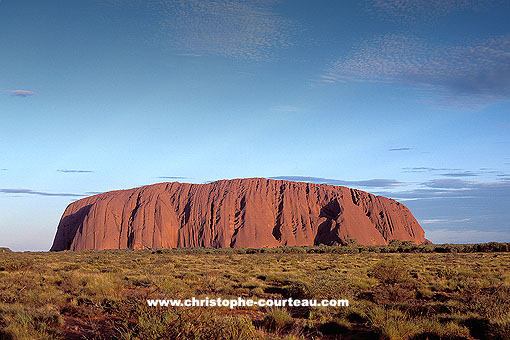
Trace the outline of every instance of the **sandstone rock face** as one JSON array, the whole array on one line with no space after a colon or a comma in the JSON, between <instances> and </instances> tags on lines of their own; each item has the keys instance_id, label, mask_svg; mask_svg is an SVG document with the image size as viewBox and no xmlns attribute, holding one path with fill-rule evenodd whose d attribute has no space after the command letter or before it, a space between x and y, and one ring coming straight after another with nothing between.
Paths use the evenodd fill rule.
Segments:
<instances>
[{"instance_id":1,"label":"sandstone rock face","mask_svg":"<svg viewBox=\"0 0 510 340\"><path fill-rule=\"evenodd\" d=\"M349 239L355 239L362 245L383 245L394 239L413 241L418 244L426 243L423 230L411 213L405 206L393 200L346 187L256 178L246 179L223 180L207 184L163 183L127 190L109 192L85 198L70 204L65 211L59 225L51 251L69 250L78 251L88 250L199 247L268 247L328 244L343 244Z\"/></svg>"}]
</instances>

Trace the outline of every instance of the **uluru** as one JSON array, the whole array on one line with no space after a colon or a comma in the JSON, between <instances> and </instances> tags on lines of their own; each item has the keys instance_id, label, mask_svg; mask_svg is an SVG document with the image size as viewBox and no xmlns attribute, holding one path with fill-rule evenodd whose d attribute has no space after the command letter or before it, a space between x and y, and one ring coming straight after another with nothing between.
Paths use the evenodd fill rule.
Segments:
<instances>
[{"instance_id":1,"label":"uluru","mask_svg":"<svg viewBox=\"0 0 510 340\"><path fill-rule=\"evenodd\" d=\"M347 187L259 178L223 180L205 184L193 184L176 182L155 184L127 190L113 191L84 198L69 204L60 221L51 251L75 251L117 249L143 249L184 247L243 248L277 247L282 246L339 245L346 244L349 239L355 239L360 245L384 245L395 239L422 244L427 243L423 230L410 211L402 204L394 200Z\"/></svg>"}]
</instances>

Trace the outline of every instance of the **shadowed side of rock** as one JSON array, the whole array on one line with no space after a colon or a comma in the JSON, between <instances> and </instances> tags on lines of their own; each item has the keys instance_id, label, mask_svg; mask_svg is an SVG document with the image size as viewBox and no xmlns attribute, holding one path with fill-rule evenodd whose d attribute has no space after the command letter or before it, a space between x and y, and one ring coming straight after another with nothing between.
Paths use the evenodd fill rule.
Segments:
<instances>
[{"instance_id":1,"label":"shadowed side of rock","mask_svg":"<svg viewBox=\"0 0 510 340\"><path fill-rule=\"evenodd\" d=\"M362 245L384 245L394 238L419 244L427 242L423 230L411 213L405 206L393 200L345 187L256 178L246 179L224 180L206 184L163 183L127 190L109 192L85 198L70 204L62 216L51 251L72 250L76 251L89 250L194 247L265 247L345 244L348 239L355 239Z\"/></svg>"}]
</instances>

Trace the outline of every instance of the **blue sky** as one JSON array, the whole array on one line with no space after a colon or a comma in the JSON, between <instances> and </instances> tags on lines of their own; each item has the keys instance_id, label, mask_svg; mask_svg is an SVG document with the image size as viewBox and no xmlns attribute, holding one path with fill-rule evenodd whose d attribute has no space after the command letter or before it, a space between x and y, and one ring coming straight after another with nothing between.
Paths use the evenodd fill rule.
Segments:
<instances>
[{"instance_id":1,"label":"blue sky","mask_svg":"<svg viewBox=\"0 0 510 340\"><path fill-rule=\"evenodd\" d=\"M115 0L60 1L1 0L0 5L0 244L16 250L48 250L61 215L69 202L94 193L167 181L201 183L221 179L249 177L268 177L344 185L395 198L408 206L433 242L467 242L510 241L510 5L504 0L484 1L459 0L261 1L227 0L211 1Z\"/></svg>"}]
</instances>

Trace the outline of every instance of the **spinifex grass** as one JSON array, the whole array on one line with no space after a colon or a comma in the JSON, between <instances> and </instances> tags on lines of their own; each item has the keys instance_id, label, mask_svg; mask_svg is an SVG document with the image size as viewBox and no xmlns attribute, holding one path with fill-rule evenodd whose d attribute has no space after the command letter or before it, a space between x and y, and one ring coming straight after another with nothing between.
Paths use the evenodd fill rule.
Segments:
<instances>
[{"instance_id":1,"label":"spinifex grass","mask_svg":"<svg viewBox=\"0 0 510 340\"><path fill-rule=\"evenodd\" d=\"M336 338L427 339L510 339L510 254L500 245L421 247L394 244L388 247L309 247L303 248L214 250L210 249L135 251L111 251L72 253L0 253L0 339L265 339ZM225 307L149 308L145 300L191 298L263 298L350 299L350 307L294 307L285 309L246 307L231 310ZM492 250L497 252L475 252Z\"/></svg>"}]
</instances>

